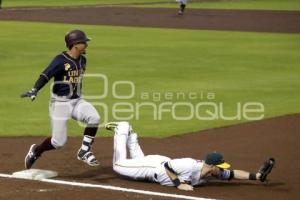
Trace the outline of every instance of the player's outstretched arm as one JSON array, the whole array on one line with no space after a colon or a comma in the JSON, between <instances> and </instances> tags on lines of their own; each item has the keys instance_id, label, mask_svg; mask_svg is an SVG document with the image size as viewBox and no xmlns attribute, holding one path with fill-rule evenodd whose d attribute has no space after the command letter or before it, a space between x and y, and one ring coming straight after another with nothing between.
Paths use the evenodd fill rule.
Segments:
<instances>
[{"instance_id":1,"label":"player's outstretched arm","mask_svg":"<svg viewBox=\"0 0 300 200\"><path fill-rule=\"evenodd\" d=\"M20 98L27 97L31 98L32 102L36 97L38 92L44 85L46 85L49 80L56 75L61 73L64 71L64 67L60 65L61 63L60 55L58 56L56 56L49 65L45 69L40 75L38 79L31 90L20 95L22 97Z\"/></svg>"},{"instance_id":2,"label":"player's outstretched arm","mask_svg":"<svg viewBox=\"0 0 300 200\"><path fill-rule=\"evenodd\" d=\"M275 164L275 159L273 158L269 158L271 159L266 160L260 168L257 173L252 173L242 170L223 170L221 173L220 178L223 179L229 180L233 178L235 179L244 180L259 180L262 182L266 181L267 177L271 172Z\"/></svg>"},{"instance_id":3,"label":"player's outstretched arm","mask_svg":"<svg viewBox=\"0 0 300 200\"><path fill-rule=\"evenodd\" d=\"M245 180L258 180L260 176L260 174L258 173L251 173L246 171L240 170L233 170L234 177L233 177L234 179Z\"/></svg>"},{"instance_id":4,"label":"player's outstretched arm","mask_svg":"<svg viewBox=\"0 0 300 200\"><path fill-rule=\"evenodd\" d=\"M48 79L44 76L42 74L36 82L34 86L31 90L20 95L21 98L27 97L31 98L32 101L34 101L36 97L38 92L48 81Z\"/></svg>"},{"instance_id":5,"label":"player's outstretched arm","mask_svg":"<svg viewBox=\"0 0 300 200\"><path fill-rule=\"evenodd\" d=\"M234 170L234 178L239 179L259 180L262 182L266 181L267 179L267 177L271 172L275 164L275 160L274 158L270 158L264 162L257 173L250 173L245 171L239 170Z\"/></svg>"}]
</instances>

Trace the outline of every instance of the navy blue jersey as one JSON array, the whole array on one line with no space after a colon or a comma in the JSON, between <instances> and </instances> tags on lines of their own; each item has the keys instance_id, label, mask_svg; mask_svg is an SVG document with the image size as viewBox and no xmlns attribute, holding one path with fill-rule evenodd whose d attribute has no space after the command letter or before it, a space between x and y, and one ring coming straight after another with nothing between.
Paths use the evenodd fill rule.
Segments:
<instances>
[{"instance_id":1,"label":"navy blue jersey","mask_svg":"<svg viewBox=\"0 0 300 200\"><path fill-rule=\"evenodd\" d=\"M82 77L84 73L86 64L86 58L82 55L75 59L71 57L65 52L63 52L55 57L46 69L42 72L41 76L44 76L48 81L54 76L54 85L52 89L53 93L59 96L67 96L72 99L80 97L81 81Z\"/></svg>"}]
</instances>

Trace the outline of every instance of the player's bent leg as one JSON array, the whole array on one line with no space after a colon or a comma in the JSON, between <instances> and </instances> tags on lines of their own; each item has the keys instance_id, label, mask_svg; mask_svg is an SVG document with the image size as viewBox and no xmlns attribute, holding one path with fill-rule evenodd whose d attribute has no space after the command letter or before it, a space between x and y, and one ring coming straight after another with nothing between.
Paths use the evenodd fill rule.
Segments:
<instances>
[{"instance_id":1,"label":"player's bent leg","mask_svg":"<svg viewBox=\"0 0 300 200\"><path fill-rule=\"evenodd\" d=\"M31 145L31 146L25 158L25 167L26 169L30 169L36 161L42 154L43 152L51 150L60 148L65 145L65 144L67 140L67 122L70 117L71 109L72 109L69 101L61 102L57 102L59 101L52 100L51 104L49 109L50 113L52 129L52 137L49 137L44 140L41 144L37 145L35 144Z\"/></svg>"},{"instance_id":2,"label":"player's bent leg","mask_svg":"<svg viewBox=\"0 0 300 200\"><path fill-rule=\"evenodd\" d=\"M62 133L63 134L56 133L54 134L53 135L51 139L51 145L56 149L60 149L64 147L67 142L67 135Z\"/></svg>"},{"instance_id":3,"label":"player's bent leg","mask_svg":"<svg viewBox=\"0 0 300 200\"><path fill-rule=\"evenodd\" d=\"M128 122L125 121L121 122L108 122L105 126L106 129L115 132L115 141L117 137L116 135L124 135L128 136L127 139L126 144L128 148L129 152L129 155L131 159L135 158L144 157L144 154L138 142L137 135L133 130L131 125ZM121 145L116 145L115 143L115 146L116 148ZM123 147L123 143L122 141L122 145Z\"/></svg>"},{"instance_id":4,"label":"player's bent leg","mask_svg":"<svg viewBox=\"0 0 300 200\"><path fill-rule=\"evenodd\" d=\"M51 117L52 130L52 134L51 143L56 149L60 149L61 148L66 144L67 140L67 123L70 117L71 116L57 117L59 116L55 114L57 113L53 113ZM60 112L59 110L58 112Z\"/></svg>"},{"instance_id":5,"label":"player's bent leg","mask_svg":"<svg viewBox=\"0 0 300 200\"><path fill-rule=\"evenodd\" d=\"M30 169L38 158L42 155L43 152L55 149L51 142L51 137L48 137L40 144L39 145L35 144L31 145L29 150L25 158L25 167L26 169Z\"/></svg>"},{"instance_id":6,"label":"player's bent leg","mask_svg":"<svg viewBox=\"0 0 300 200\"><path fill-rule=\"evenodd\" d=\"M51 103L50 109L50 113L52 130L52 135L51 142L52 146L59 150L61 148L66 144L67 140L67 123L68 121L71 117L72 106L70 101L61 102L57 101L55 101Z\"/></svg>"},{"instance_id":7,"label":"player's bent leg","mask_svg":"<svg viewBox=\"0 0 300 200\"><path fill-rule=\"evenodd\" d=\"M94 137L89 135L84 135L81 147L79 149L77 155L77 159L82 161L91 166L96 166L100 165L99 161L96 158L91 150L91 146L94 141Z\"/></svg>"},{"instance_id":8,"label":"player's bent leg","mask_svg":"<svg viewBox=\"0 0 300 200\"><path fill-rule=\"evenodd\" d=\"M117 126L114 131L116 131L114 132L118 135L127 135L127 137L130 131L130 125L129 123L125 121L120 121L122 122L118 122Z\"/></svg>"},{"instance_id":9,"label":"player's bent leg","mask_svg":"<svg viewBox=\"0 0 300 200\"><path fill-rule=\"evenodd\" d=\"M97 111L93 105L83 99L79 99L76 104L72 112L72 118L79 121L84 123L88 125L88 127L98 127L98 126L100 123L100 117Z\"/></svg>"},{"instance_id":10,"label":"player's bent leg","mask_svg":"<svg viewBox=\"0 0 300 200\"><path fill-rule=\"evenodd\" d=\"M126 159L127 157L127 151L126 147L127 139L128 135L124 134L119 134L115 133L114 138L113 156L113 167L115 164L116 163Z\"/></svg>"},{"instance_id":11,"label":"player's bent leg","mask_svg":"<svg viewBox=\"0 0 300 200\"><path fill-rule=\"evenodd\" d=\"M97 166L100 164L98 160L96 158L91 150L92 145L94 141L95 137L97 133L98 127L100 123L100 117L97 111L92 104L89 103L82 99L80 99L76 104L72 113L72 117L76 120L83 122L87 124L84 133L82 144L77 154L77 159L82 161L91 166Z\"/></svg>"},{"instance_id":12,"label":"player's bent leg","mask_svg":"<svg viewBox=\"0 0 300 200\"><path fill-rule=\"evenodd\" d=\"M128 151L129 149L130 158L132 158L132 159L144 157L144 154L138 142L138 137L136 133L132 132L131 132L128 137L127 143Z\"/></svg>"},{"instance_id":13,"label":"player's bent leg","mask_svg":"<svg viewBox=\"0 0 300 200\"><path fill-rule=\"evenodd\" d=\"M90 135L86 134L86 132L91 131L93 131L93 129L91 129L88 127L86 127L85 131L85 135L84 135L81 147L78 151L77 155L77 159L82 161L91 166L97 166L101 164L99 162L91 151L91 146L94 141L94 137Z\"/></svg>"},{"instance_id":14,"label":"player's bent leg","mask_svg":"<svg viewBox=\"0 0 300 200\"><path fill-rule=\"evenodd\" d=\"M118 122L116 127L114 129L115 132L114 137L113 157L113 166L118 162L127 158L127 151L126 147L128 138L129 130L130 132L130 127L129 123L124 121L125 122Z\"/></svg>"}]
</instances>

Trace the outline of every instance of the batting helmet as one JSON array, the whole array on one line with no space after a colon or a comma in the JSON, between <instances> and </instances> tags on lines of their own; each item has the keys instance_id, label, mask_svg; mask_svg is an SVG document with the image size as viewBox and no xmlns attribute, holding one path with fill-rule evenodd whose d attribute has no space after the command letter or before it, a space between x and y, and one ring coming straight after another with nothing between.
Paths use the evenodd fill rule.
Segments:
<instances>
[{"instance_id":1,"label":"batting helmet","mask_svg":"<svg viewBox=\"0 0 300 200\"><path fill-rule=\"evenodd\" d=\"M66 46L70 49L71 49L73 45L80 43L84 43L88 41L90 41L90 40L83 31L79 30L80 29L76 29L74 30L73 30L69 32L65 35L65 40Z\"/></svg>"}]
</instances>

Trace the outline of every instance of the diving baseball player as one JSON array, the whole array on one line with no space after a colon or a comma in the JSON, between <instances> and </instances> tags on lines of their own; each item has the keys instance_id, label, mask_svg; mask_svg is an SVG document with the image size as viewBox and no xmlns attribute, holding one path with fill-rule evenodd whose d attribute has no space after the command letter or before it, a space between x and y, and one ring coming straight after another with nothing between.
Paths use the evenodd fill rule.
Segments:
<instances>
[{"instance_id":1,"label":"diving baseball player","mask_svg":"<svg viewBox=\"0 0 300 200\"><path fill-rule=\"evenodd\" d=\"M53 78L54 78L54 83L52 89L49 109L51 121L52 133L52 137L48 137L40 145L32 144L25 158L25 168L30 169L35 161L41 156L43 152L63 147L67 141L67 123L70 118L83 122L87 124L84 133L83 141L81 147L78 151L77 158L91 166L97 166L99 163L91 151L91 146L94 140L100 121L100 117L96 110L92 105L81 98L81 80L86 68L86 57L84 56L86 49L88 46L87 42L90 40L82 30L72 30L65 35L65 42L68 50L63 52L56 56L45 70L41 73L32 90L21 95L21 97L29 97L33 101L36 97L39 90Z\"/></svg>"},{"instance_id":2,"label":"diving baseball player","mask_svg":"<svg viewBox=\"0 0 300 200\"><path fill-rule=\"evenodd\" d=\"M165 156L157 155L149 155L145 156L138 142L137 135L132 129L128 122L111 122L106 125L106 129L114 131L113 165L113 170L120 175L137 180L142 180L159 183L159 184L167 186L174 186L181 190L193 190L194 186L202 185L206 183L210 177L217 178L223 180L239 179L244 180L259 180L263 183L271 171L275 163L275 161L272 157L265 162L257 173L251 173L240 170L230 170L230 165L223 160L223 156L216 152L207 154L206 159L204 160L197 160L190 158L171 159ZM127 160L127 147L129 151L129 157Z\"/></svg>"}]
</instances>

